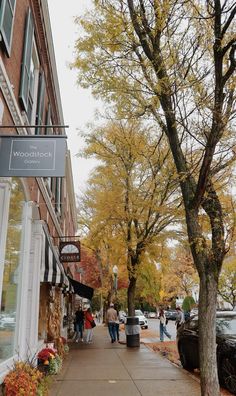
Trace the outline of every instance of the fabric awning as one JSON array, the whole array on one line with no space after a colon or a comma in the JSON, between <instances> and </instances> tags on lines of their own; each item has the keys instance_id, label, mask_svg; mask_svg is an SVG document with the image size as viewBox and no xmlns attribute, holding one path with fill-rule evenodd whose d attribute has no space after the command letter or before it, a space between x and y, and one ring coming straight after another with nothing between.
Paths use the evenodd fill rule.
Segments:
<instances>
[{"instance_id":1,"label":"fabric awning","mask_svg":"<svg viewBox=\"0 0 236 396\"><path fill-rule=\"evenodd\" d=\"M94 291L94 289L88 286L73 279L69 277L68 276L69 281L73 287L74 291L74 293L78 294L81 297L87 298L88 300L92 300L93 295Z\"/></svg>"},{"instance_id":2,"label":"fabric awning","mask_svg":"<svg viewBox=\"0 0 236 396\"><path fill-rule=\"evenodd\" d=\"M69 290L70 286L70 283L66 274L64 268L62 264L59 260L57 252L50 239L48 232L43 227L43 251L41 267L41 271L40 282L47 282L51 283L55 285L65 285Z\"/></svg>"}]
</instances>

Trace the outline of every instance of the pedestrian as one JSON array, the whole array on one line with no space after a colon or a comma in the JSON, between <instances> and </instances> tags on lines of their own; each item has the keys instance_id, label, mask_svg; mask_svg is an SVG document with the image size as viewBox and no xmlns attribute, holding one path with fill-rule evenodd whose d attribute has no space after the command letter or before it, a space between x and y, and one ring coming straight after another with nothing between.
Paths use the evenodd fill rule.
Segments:
<instances>
[{"instance_id":1,"label":"pedestrian","mask_svg":"<svg viewBox=\"0 0 236 396\"><path fill-rule=\"evenodd\" d=\"M94 320L92 315L91 310L92 309L88 308L84 315L85 317L85 324L84 326L87 331L86 338L86 343L92 343L93 333L92 323Z\"/></svg>"},{"instance_id":2,"label":"pedestrian","mask_svg":"<svg viewBox=\"0 0 236 396\"><path fill-rule=\"evenodd\" d=\"M166 328L166 317L163 309L161 308L159 311L160 328L160 341L163 342L164 340L164 334L170 339L171 339L171 335L168 332Z\"/></svg>"},{"instance_id":3,"label":"pedestrian","mask_svg":"<svg viewBox=\"0 0 236 396\"><path fill-rule=\"evenodd\" d=\"M184 320L187 321L190 317L190 310L188 310L184 312Z\"/></svg>"},{"instance_id":4,"label":"pedestrian","mask_svg":"<svg viewBox=\"0 0 236 396\"><path fill-rule=\"evenodd\" d=\"M98 322L99 324L102 320L102 315L101 311L99 311L97 316Z\"/></svg>"},{"instance_id":5,"label":"pedestrian","mask_svg":"<svg viewBox=\"0 0 236 396\"><path fill-rule=\"evenodd\" d=\"M111 338L111 342L114 343L116 340L116 322L118 319L117 315L117 311L114 308L114 304L112 303L110 303L110 306L108 310L107 311L107 316L106 314L107 319L108 327L109 334Z\"/></svg>"},{"instance_id":6,"label":"pedestrian","mask_svg":"<svg viewBox=\"0 0 236 396\"><path fill-rule=\"evenodd\" d=\"M82 309L82 307L79 307L75 314L75 328L76 334L75 341L78 342L80 338L83 343L83 339L84 321L84 313Z\"/></svg>"},{"instance_id":7,"label":"pedestrian","mask_svg":"<svg viewBox=\"0 0 236 396\"><path fill-rule=\"evenodd\" d=\"M184 324L185 319L184 318L184 313L180 307L178 307L176 308L177 314L175 323L176 325L176 329L178 329L183 322Z\"/></svg>"},{"instance_id":8,"label":"pedestrian","mask_svg":"<svg viewBox=\"0 0 236 396\"><path fill-rule=\"evenodd\" d=\"M114 309L116 310L117 314L117 319L115 323L116 323L116 338L119 343L119 326L120 322L119 317L118 305L116 304L114 304Z\"/></svg>"}]
</instances>

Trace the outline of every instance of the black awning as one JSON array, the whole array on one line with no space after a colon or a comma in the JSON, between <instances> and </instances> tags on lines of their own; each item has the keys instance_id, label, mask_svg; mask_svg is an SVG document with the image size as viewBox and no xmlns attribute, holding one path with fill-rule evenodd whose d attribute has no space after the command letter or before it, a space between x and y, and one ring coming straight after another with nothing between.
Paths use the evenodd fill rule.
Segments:
<instances>
[{"instance_id":1,"label":"black awning","mask_svg":"<svg viewBox=\"0 0 236 396\"><path fill-rule=\"evenodd\" d=\"M92 300L93 295L94 291L94 289L88 286L73 279L69 277L68 278L69 280L72 286L73 286L74 292L75 293L79 295L81 297L88 298L86 299Z\"/></svg>"},{"instance_id":2,"label":"black awning","mask_svg":"<svg viewBox=\"0 0 236 396\"><path fill-rule=\"evenodd\" d=\"M51 241L50 236L46 229L43 226L43 242L42 247L43 249L43 253L41 265L41 271L40 282L47 282L51 283L55 285L65 285L69 289L69 281L62 264L59 260L58 255L56 251L54 246Z\"/></svg>"}]
</instances>

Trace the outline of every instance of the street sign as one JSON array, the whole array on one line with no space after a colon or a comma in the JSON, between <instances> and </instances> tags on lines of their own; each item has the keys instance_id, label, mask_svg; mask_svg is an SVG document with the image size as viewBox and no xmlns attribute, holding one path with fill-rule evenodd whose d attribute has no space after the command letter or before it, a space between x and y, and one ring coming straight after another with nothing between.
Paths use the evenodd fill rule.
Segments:
<instances>
[{"instance_id":1,"label":"street sign","mask_svg":"<svg viewBox=\"0 0 236 396\"><path fill-rule=\"evenodd\" d=\"M15 176L22 177L65 177L66 136L60 135L50 135L45 136L33 135L29 136L21 135L0 135L0 176L9 177Z\"/></svg>"},{"instance_id":2,"label":"street sign","mask_svg":"<svg viewBox=\"0 0 236 396\"><path fill-rule=\"evenodd\" d=\"M59 258L61 262L80 262L80 241L70 241L64 242L66 241L60 241L59 246Z\"/></svg>"}]
</instances>

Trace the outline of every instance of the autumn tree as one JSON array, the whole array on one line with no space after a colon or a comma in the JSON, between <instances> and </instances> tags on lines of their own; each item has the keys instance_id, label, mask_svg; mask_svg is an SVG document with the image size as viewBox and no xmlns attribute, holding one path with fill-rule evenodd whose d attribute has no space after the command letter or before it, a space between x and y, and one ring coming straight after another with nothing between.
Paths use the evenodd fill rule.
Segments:
<instances>
[{"instance_id":1,"label":"autumn tree","mask_svg":"<svg viewBox=\"0 0 236 396\"><path fill-rule=\"evenodd\" d=\"M87 143L86 154L94 156L98 159L100 164L96 169L89 181L89 187L86 194L90 199L90 205L93 206L92 226L99 234L109 228L110 249L112 245L113 265L115 255L114 251L115 247L117 254L124 252L129 279L128 292L128 310L130 315L134 315L135 305L135 291L138 273L143 261L144 253L154 249L157 240L169 224L175 220L178 214L178 194L176 190L175 172L169 160L169 153L164 144L153 141L152 132L147 125L142 126L137 121L114 122L91 132L86 139Z\"/></svg>"},{"instance_id":2,"label":"autumn tree","mask_svg":"<svg viewBox=\"0 0 236 396\"><path fill-rule=\"evenodd\" d=\"M153 307L157 307L157 305L160 300L161 275L157 267L153 261L146 260L142 261L142 265L139 269L139 273L137 279L137 283L136 300L139 304L143 301Z\"/></svg>"},{"instance_id":3,"label":"autumn tree","mask_svg":"<svg viewBox=\"0 0 236 396\"><path fill-rule=\"evenodd\" d=\"M185 247L184 243L176 245L172 248L169 256L169 260L168 264L162 267L162 274L163 272L162 283L163 289L165 293L165 297L170 299L176 296L182 296L184 297L192 294L193 290L197 288L199 284L199 278L196 269L194 268L192 256L190 254L190 250Z\"/></svg>"},{"instance_id":4,"label":"autumn tree","mask_svg":"<svg viewBox=\"0 0 236 396\"><path fill-rule=\"evenodd\" d=\"M227 250L224 223L224 209L218 193L230 172L223 175L235 158L233 147L235 143L234 133L235 125L235 79L234 75L236 66L235 52L236 48L235 25L236 3L231 0L211 0L204 2L197 0L186 1L178 0L153 1L145 0L95 0L95 9L80 22L86 34L79 39L76 45L77 55L75 66L80 69L79 82L86 86L92 87L94 94L101 96L107 101L116 103L119 113L127 117L127 115L152 117L156 122L157 136L163 133L167 139L177 171L184 204L189 244L200 279L199 317L204 319L199 322L201 385L202 395L219 396L219 389L216 362L215 338L216 334L215 323L218 282L222 263ZM207 219L209 231L205 234L201 227L201 217L204 212Z\"/></svg>"},{"instance_id":5,"label":"autumn tree","mask_svg":"<svg viewBox=\"0 0 236 396\"><path fill-rule=\"evenodd\" d=\"M223 265L222 270L219 281L218 291L219 295L222 299L224 301L231 305L231 306L233 310L236 306L236 261L235 256L233 257L228 257L225 261Z\"/></svg>"}]
</instances>

